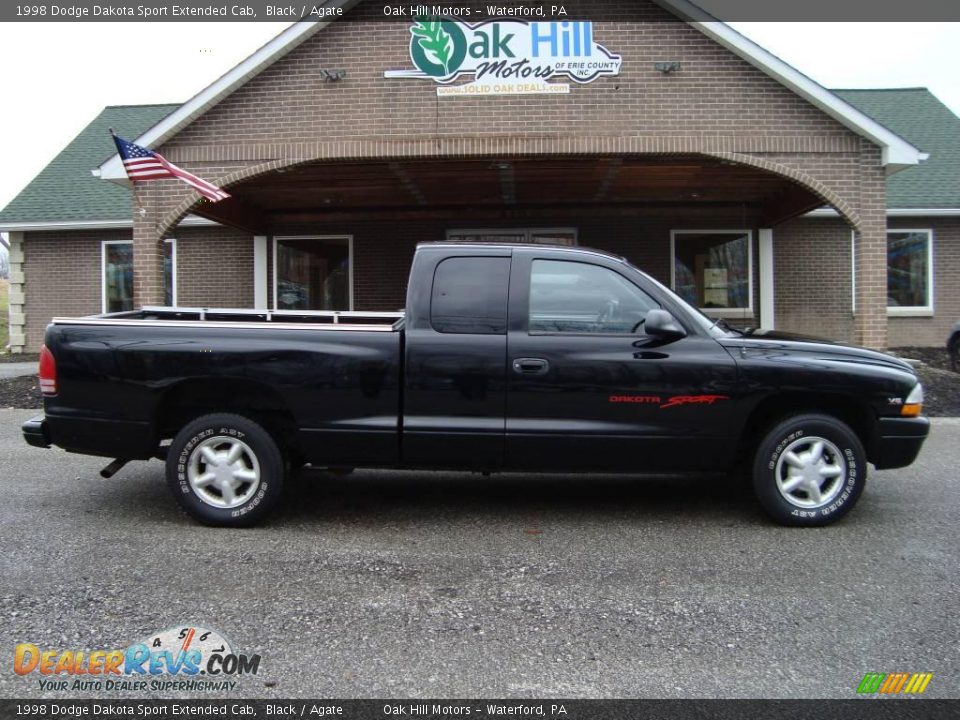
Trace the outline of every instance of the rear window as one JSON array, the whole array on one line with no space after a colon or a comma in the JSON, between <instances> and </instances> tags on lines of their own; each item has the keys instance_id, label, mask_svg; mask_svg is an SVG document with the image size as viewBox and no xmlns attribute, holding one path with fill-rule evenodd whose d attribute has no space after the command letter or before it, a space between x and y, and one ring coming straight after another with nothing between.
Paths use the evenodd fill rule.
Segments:
<instances>
[{"instance_id":1,"label":"rear window","mask_svg":"<svg viewBox=\"0 0 960 720\"><path fill-rule=\"evenodd\" d=\"M464 334L505 334L507 326L507 294L509 281L510 257L462 257L445 259L436 267L431 304L431 325L437 332Z\"/></svg>"}]
</instances>

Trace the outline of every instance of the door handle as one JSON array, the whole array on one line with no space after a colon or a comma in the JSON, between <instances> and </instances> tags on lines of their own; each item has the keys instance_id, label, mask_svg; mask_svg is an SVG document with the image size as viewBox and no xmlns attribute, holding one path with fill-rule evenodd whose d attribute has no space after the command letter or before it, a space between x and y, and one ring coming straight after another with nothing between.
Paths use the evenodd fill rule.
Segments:
<instances>
[{"instance_id":1,"label":"door handle","mask_svg":"<svg viewBox=\"0 0 960 720\"><path fill-rule=\"evenodd\" d=\"M549 369L549 364L547 360L540 358L518 358L513 361L512 366L515 373L527 375L541 375L546 373Z\"/></svg>"}]
</instances>

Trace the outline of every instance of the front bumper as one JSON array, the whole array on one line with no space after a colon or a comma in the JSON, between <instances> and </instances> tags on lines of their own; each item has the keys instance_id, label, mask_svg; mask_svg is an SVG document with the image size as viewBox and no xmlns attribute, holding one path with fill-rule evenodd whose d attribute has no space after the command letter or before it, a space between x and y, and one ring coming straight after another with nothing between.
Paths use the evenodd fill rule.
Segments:
<instances>
[{"instance_id":1,"label":"front bumper","mask_svg":"<svg viewBox=\"0 0 960 720\"><path fill-rule=\"evenodd\" d=\"M49 436L47 423L45 416L41 415L30 419L22 425L22 430L25 441L31 446L43 448L48 448L52 445Z\"/></svg>"},{"instance_id":2,"label":"front bumper","mask_svg":"<svg viewBox=\"0 0 960 720\"><path fill-rule=\"evenodd\" d=\"M889 469L905 467L913 463L929 433L930 421L925 417L908 418L896 417L880 418L878 424L878 433L874 455L871 459L877 469Z\"/></svg>"}]
</instances>

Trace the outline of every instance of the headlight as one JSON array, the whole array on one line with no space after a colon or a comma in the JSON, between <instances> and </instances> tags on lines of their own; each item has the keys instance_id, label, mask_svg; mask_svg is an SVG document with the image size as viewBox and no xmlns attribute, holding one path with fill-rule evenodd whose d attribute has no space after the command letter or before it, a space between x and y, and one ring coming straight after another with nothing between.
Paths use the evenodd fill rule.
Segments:
<instances>
[{"instance_id":1,"label":"headlight","mask_svg":"<svg viewBox=\"0 0 960 720\"><path fill-rule=\"evenodd\" d=\"M918 382L909 394L901 408L901 416L910 417L916 417L921 415L924 398L922 385Z\"/></svg>"}]
</instances>

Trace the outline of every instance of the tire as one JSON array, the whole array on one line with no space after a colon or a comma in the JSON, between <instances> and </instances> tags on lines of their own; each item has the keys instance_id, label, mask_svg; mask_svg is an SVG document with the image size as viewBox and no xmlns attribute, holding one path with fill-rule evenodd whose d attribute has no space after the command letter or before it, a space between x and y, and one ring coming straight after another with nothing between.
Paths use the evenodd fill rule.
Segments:
<instances>
[{"instance_id":1,"label":"tire","mask_svg":"<svg viewBox=\"0 0 960 720\"><path fill-rule=\"evenodd\" d=\"M166 463L167 483L178 503L191 517L207 525L227 527L244 527L254 525L268 514L281 495L284 476L284 459L273 437L257 423L243 416L232 414L210 414L199 418L186 425L172 441Z\"/></svg>"},{"instance_id":2,"label":"tire","mask_svg":"<svg viewBox=\"0 0 960 720\"><path fill-rule=\"evenodd\" d=\"M948 354L949 356L951 369L955 372L960 372L960 336L952 338L948 346Z\"/></svg>"},{"instance_id":3,"label":"tire","mask_svg":"<svg viewBox=\"0 0 960 720\"><path fill-rule=\"evenodd\" d=\"M802 414L785 419L770 429L757 448L753 466L753 488L758 501L771 518L782 525L811 527L828 525L840 519L852 509L863 491L867 477L867 464L865 452L859 439L849 426L834 417L820 414Z\"/></svg>"}]
</instances>

